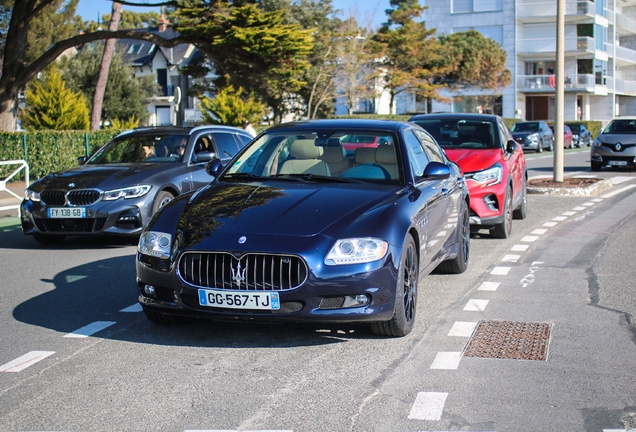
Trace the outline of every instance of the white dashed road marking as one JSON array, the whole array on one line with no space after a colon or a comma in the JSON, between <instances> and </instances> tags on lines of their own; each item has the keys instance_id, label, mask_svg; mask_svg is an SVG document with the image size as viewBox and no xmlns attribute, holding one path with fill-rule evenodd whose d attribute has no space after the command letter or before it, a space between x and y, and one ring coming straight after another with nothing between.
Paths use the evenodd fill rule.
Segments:
<instances>
[{"instance_id":1,"label":"white dashed road marking","mask_svg":"<svg viewBox=\"0 0 636 432\"><path fill-rule=\"evenodd\" d=\"M55 353L56 352L50 351L32 351L4 365L0 366L0 373L5 372L19 372L34 364Z\"/></svg>"},{"instance_id":2,"label":"white dashed road marking","mask_svg":"<svg viewBox=\"0 0 636 432\"><path fill-rule=\"evenodd\" d=\"M444 406L448 393L440 392L419 392L408 417L410 419L437 421L440 420L443 413Z\"/></svg>"},{"instance_id":3,"label":"white dashed road marking","mask_svg":"<svg viewBox=\"0 0 636 432\"><path fill-rule=\"evenodd\" d=\"M470 299L466 305L463 310L466 311L484 311L489 301L489 300L474 299Z\"/></svg>"},{"instance_id":4,"label":"white dashed road marking","mask_svg":"<svg viewBox=\"0 0 636 432\"><path fill-rule=\"evenodd\" d=\"M458 368L461 358L461 352L438 352L433 362L430 367L430 369L436 369L453 370Z\"/></svg>"},{"instance_id":5,"label":"white dashed road marking","mask_svg":"<svg viewBox=\"0 0 636 432\"><path fill-rule=\"evenodd\" d=\"M542 226L549 227L553 227L557 225L559 223L555 222L547 222L542 225Z\"/></svg>"},{"instance_id":6,"label":"white dashed road marking","mask_svg":"<svg viewBox=\"0 0 636 432\"><path fill-rule=\"evenodd\" d=\"M507 254L502 258L502 262L516 262L519 260L520 256L521 255Z\"/></svg>"},{"instance_id":7,"label":"white dashed road marking","mask_svg":"<svg viewBox=\"0 0 636 432\"><path fill-rule=\"evenodd\" d=\"M447 336L456 337L470 337L473 333L478 323L476 322L463 322L459 321L454 323L452 327Z\"/></svg>"},{"instance_id":8,"label":"white dashed road marking","mask_svg":"<svg viewBox=\"0 0 636 432\"><path fill-rule=\"evenodd\" d=\"M497 266L496 268L495 266L491 272L492 275L507 275L510 270L510 267L501 267Z\"/></svg>"},{"instance_id":9,"label":"white dashed road marking","mask_svg":"<svg viewBox=\"0 0 636 432\"><path fill-rule=\"evenodd\" d=\"M500 283L496 282L483 282L478 288L478 290L483 291L495 291L499 287Z\"/></svg>"},{"instance_id":10,"label":"white dashed road marking","mask_svg":"<svg viewBox=\"0 0 636 432\"><path fill-rule=\"evenodd\" d=\"M533 242L537 240L539 238L536 236L532 236L528 235L530 236L526 236L521 239L522 242Z\"/></svg>"},{"instance_id":11,"label":"white dashed road marking","mask_svg":"<svg viewBox=\"0 0 636 432\"><path fill-rule=\"evenodd\" d=\"M94 334L110 326L116 324L116 322L108 321L97 321L92 323L64 336L68 338L84 338Z\"/></svg>"},{"instance_id":12,"label":"white dashed road marking","mask_svg":"<svg viewBox=\"0 0 636 432\"><path fill-rule=\"evenodd\" d=\"M141 312L142 310L141 304L137 303L125 308L120 310L119 312L133 313L134 312Z\"/></svg>"},{"instance_id":13,"label":"white dashed road marking","mask_svg":"<svg viewBox=\"0 0 636 432\"><path fill-rule=\"evenodd\" d=\"M530 245L522 245L516 244L518 245L514 245L511 249L511 251L522 252L527 250L529 246Z\"/></svg>"}]
</instances>

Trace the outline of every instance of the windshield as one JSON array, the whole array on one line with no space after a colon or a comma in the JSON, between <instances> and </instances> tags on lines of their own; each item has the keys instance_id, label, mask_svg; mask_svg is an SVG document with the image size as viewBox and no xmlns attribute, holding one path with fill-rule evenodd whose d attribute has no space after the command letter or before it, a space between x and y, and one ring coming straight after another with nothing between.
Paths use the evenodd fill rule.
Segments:
<instances>
[{"instance_id":1,"label":"windshield","mask_svg":"<svg viewBox=\"0 0 636 432\"><path fill-rule=\"evenodd\" d=\"M636 120L612 120L608 125L603 132L605 134L636 134Z\"/></svg>"},{"instance_id":2,"label":"windshield","mask_svg":"<svg viewBox=\"0 0 636 432\"><path fill-rule=\"evenodd\" d=\"M188 135L159 134L141 135L131 135L118 136L104 146L87 161L87 164L107 164L130 163L148 162L157 163L171 163L180 162L188 140Z\"/></svg>"},{"instance_id":3,"label":"windshield","mask_svg":"<svg viewBox=\"0 0 636 432\"><path fill-rule=\"evenodd\" d=\"M482 149L491 149L500 147L497 137L496 129L496 125L490 121L476 120L456 119L442 119L416 120L415 123L421 126L434 137L437 142L445 149L459 148Z\"/></svg>"},{"instance_id":4,"label":"windshield","mask_svg":"<svg viewBox=\"0 0 636 432\"><path fill-rule=\"evenodd\" d=\"M297 130L293 132L274 131L260 137L249 145L222 176L221 180L246 177L267 179L271 178L286 179L323 179L391 184L401 184L403 178L401 166L396 149L394 138L383 133L366 132L353 134L348 131L336 131L322 132L308 131L304 133ZM343 145L353 135L363 137L365 141L379 143L374 147L360 147L351 152L347 152Z\"/></svg>"},{"instance_id":5,"label":"windshield","mask_svg":"<svg viewBox=\"0 0 636 432\"><path fill-rule=\"evenodd\" d=\"M512 132L535 132L539 131L539 124L536 122L517 122L519 123L515 123L511 129Z\"/></svg>"}]
</instances>

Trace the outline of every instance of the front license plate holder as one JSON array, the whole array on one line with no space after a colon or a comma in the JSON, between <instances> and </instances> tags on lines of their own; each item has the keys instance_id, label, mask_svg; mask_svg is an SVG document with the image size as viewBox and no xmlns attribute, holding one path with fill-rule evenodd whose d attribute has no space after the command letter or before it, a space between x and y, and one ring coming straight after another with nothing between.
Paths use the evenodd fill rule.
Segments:
<instances>
[{"instance_id":1,"label":"front license plate holder","mask_svg":"<svg viewBox=\"0 0 636 432\"><path fill-rule=\"evenodd\" d=\"M86 218L86 208L80 207L64 207L62 208L47 208L47 214L48 218L55 219L60 219L77 218L81 219Z\"/></svg>"},{"instance_id":2,"label":"front license plate holder","mask_svg":"<svg viewBox=\"0 0 636 432\"><path fill-rule=\"evenodd\" d=\"M627 161L610 160L608 163L612 166L627 166Z\"/></svg>"},{"instance_id":3,"label":"front license plate holder","mask_svg":"<svg viewBox=\"0 0 636 432\"><path fill-rule=\"evenodd\" d=\"M260 310L276 310L280 309L280 301L279 294L275 292L258 292L232 291L208 289L198 289L199 306L209 307L231 309Z\"/></svg>"}]
</instances>

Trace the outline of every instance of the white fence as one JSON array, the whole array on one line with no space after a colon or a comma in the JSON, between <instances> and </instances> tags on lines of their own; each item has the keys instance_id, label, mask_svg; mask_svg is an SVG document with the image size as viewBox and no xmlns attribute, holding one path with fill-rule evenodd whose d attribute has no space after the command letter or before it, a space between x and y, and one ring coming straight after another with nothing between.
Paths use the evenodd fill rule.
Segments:
<instances>
[{"instance_id":1,"label":"white fence","mask_svg":"<svg viewBox=\"0 0 636 432\"><path fill-rule=\"evenodd\" d=\"M29 168L27 162L24 160L10 160L8 161L0 161L0 166L7 165L18 165L18 167L8 176L0 181L0 193L4 191L8 193L19 200L18 204L10 205L0 206L0 211L7 210L19 209L22 197L11 190L7 188L7 183L20 172L24 171L25 186L29 186ZM3 201L1 198L0 202Z\"/></svg>"}]
</instances>

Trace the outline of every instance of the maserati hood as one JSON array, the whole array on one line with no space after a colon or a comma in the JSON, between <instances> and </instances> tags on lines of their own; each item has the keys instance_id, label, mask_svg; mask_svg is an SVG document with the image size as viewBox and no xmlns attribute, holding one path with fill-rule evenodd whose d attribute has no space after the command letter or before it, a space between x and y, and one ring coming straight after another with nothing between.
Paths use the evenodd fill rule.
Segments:
<instances>
[{"instance_id":1,"label":"maserati hood","mask_svg":"<svg viewBox=\"0 0 636 432\"><path fill-rule=\"evenodd\" d=\"M331 225L340 222L350 224L352 220L363 217L368 210L394 195L384 188L357 188L353 192L350 185L328 184L321 186L310 184L274 182L268 183L219 183L213 184L194 194L188 209L184 214L186 231L198 236L205 236L231 234L264 234L278 236L310 236L321 233Z\"/></svg>"},{"instance_id":2,"label":"maserati hood","mask_svg":"<svg viewBox=\"0 0 636 432\"><path fill-rule=\"evenodd\" d=\"M454 149L445 149L448 158L459 165L463 173L468 173L477 172L489 168L499 161L503 159L502 153L502 149L482 149L478 150Z\"/></svg>"}]
</instances>

